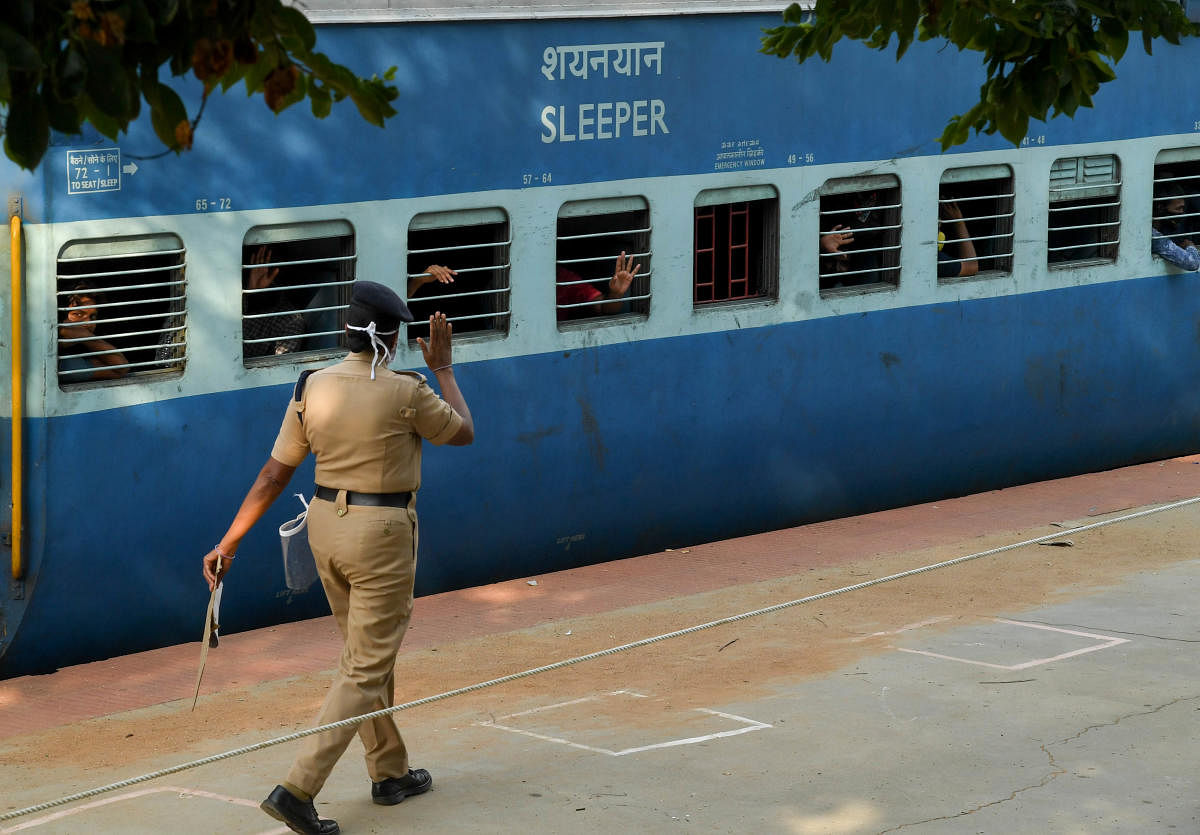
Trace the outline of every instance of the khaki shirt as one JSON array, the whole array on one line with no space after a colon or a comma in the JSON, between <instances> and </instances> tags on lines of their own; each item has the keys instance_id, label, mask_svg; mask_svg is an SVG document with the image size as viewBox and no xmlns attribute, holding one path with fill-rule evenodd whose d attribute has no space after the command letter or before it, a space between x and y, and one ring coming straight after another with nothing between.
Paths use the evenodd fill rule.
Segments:
<instances>
[{"instance_id":1,"label":"khaki shirt","mask_svg":"<svg viewBox=\"0 0 1200 835\"><path fill-rule=\"evenodd\" d=\"M443 445L458 433L463 421L453 408L434 392L421 374L376 367L376 380L370 379L371 353L351 353L339 364L316 371L308 377L300 401L290 400L271 456L284 465L297 467L311 450L316 456L315 481L323 487L371 493L415 491L419 488L422 438Z\"/></svg>"}]
</instances>

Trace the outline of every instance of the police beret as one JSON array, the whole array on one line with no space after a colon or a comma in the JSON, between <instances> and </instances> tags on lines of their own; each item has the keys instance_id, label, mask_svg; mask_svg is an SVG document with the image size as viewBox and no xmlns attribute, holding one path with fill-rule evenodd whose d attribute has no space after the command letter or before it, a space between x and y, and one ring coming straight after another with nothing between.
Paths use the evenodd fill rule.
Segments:
<instances>
[{"instance_id":1,"label":"police beret","mask_svg":"<svg viewBox=\"0 0 1200 835\"><path fill-rule=\"evenodd\" d=\"M406 303L396 292L385 286L376 282L357 280L352 284L351 304L369 308L379 314L380 319L408 322L412 322L414 318Z\"/></svg>"}]
</instances>

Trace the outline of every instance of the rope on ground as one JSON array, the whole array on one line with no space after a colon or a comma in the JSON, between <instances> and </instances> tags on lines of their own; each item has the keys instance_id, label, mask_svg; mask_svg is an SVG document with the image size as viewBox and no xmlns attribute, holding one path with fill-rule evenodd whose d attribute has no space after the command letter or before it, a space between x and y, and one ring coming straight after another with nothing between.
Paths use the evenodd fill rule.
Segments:
<instances>
[{"instance_id":1,"label":"rope on ground","mask_svg":"<svg viewBox=\"0 0 1200 835\"><path fill-rule=\"evenodd\" d=\"M723 625L781 611L789 608L985 557L1174 509L1200 502L1199 496L1184 500L1002 546L878 578L697 625L470 685L394 706L235 749L0 815L0 822L6 821L162 777L243 755L333 729L356 725L367 720L559 669Z\"/></svg>"}]
</instances>

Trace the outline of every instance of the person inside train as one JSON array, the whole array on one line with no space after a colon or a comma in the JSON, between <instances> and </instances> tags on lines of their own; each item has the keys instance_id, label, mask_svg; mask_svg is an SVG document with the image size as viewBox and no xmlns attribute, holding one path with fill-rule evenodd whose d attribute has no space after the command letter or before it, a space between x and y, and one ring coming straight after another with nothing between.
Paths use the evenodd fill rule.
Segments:
<instances>
[{"instance_id":1,"label":"person inside train","mask_svg":"<svg viewBox=\"0 0 1200 835\"><path fill-rule=\"evenodd\" d=\"M824 289L872 284L881 281L883 235L877 227L881 225L879 210L880 193L876 190L871 190L823 199L822 211L841 219L820 235L820 287Z\"/></svg>"},{"instance_id":2,"label":"person inside train","mask_svg":"<svg viewBox=\"0 0 1200 835\"><path fill-rule=\"evenodd\" d=\"M602 291L591 282L577 283L584 281L582 276L570 269L560 265L556 267L556 292L557 320L564 321L594 315L615 315L622 311L622 300L629 290L642 265L633 263L633 257L622 250L616 258L613 274ZM573 305L587 305L579 307Z\"/></svg>"},{"instance_id":3,"label":"person inside train","mask_svg":"<svg viewBox=\"0 0 1200 835\"><path fill-rule=\"evenodd\" d=\"M80 281L71 288L65 309L60 312L58 371L64 383L119 379L129 373L128 359L108 341L96 336L98 320L97 294L94 287L85 281Z\"/></svg>"},{"instance_id":4,"label":"person inside train","mask_svg":"<svg viewBox=\"0 0 1200 835\"><path fill-rule=\"evenodd\" d=\"M960 207L953 201L940 202L939 209L940 219L938 236L937 265L937 278L964 278L976 275L980 270L973 241L968 230Z\"/></svg>"},{"instance_id":5,"label":"person inside train","mask_svg":"<svg viewBox=\"0 0 1200 835\"><path fill-rule=\"evenodd\" d=\"M634 265L632 255L627 256L625 251L621 251L616 260L613 275L603 292L591 283L577 283L584 279L572 270L560 266L556 269L556 291L557 317L561 321L588 315L585 311L593 311L590 315L613 315L621 312L622 299L627 293L642 265ZM457 271L441 265L429 265L423 274L411 276L408 281L408 299L412 298L428 283L453 284ZM577 304L590 306L584 307L560 307Z\"/></svg>"},{"instance_id":6,"label":"person inside train","mask_svg":"<svg viewBox=\"0 0 1200 835\"><path fill-rule=\"evenodd\" d=\"M1183 237L1188 233L1182 226L1186 205L1183 191L1176 183L1164 183L1157 189L1153 209L1151 245L1152 253L1185 270L1194 271L1200 269L1200 253L1188 237Z\"/></svg>"},{"instance_id":7,"label":"person inside train","mask_svg":"<svg viewBox=\"0 0 1200 835\"><path fill-rule=\"evenodd\" d=\"M457 272L447 267L435 264L427 267L424 273L410 276L407 285L407 298L411 299L415 295L427 284L436 282L443 284L453 283Z\"/></svg>"},{"instance_id":8,"label":"person inside train","mask_svg":"<svg viewBox=\"0 0 1200 835\"><path fill-rule=\"evenodd\" d=\"M305 330L303 314L287 312L293 303L285 291L272 292L254 292L245 295L243 305L243 354L245 358L276 356L295 352L301 349L301 336ZM263 244L255 250L250 259L251 266L245 270L244 284L245 290L260 291L275 288L280 271L279 266L271 266L271 250Z\"/></svg>"}]
</instances>

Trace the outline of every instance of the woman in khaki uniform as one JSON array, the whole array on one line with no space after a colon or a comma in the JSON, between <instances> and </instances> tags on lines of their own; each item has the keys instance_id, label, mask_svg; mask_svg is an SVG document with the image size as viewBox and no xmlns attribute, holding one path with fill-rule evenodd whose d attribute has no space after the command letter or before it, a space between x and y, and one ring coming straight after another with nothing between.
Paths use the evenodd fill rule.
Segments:
<instances>
[{"instance_id":1,"label":"woman in khaki uniform","mask_svg":"<svg viewBox=\"0 0 1200 835\"><path fill-rule=\"evenodd\" d=\"M440 312L430 318L430 341L418 340L427 364L444 393L440 398L419 373L389 371L401 324L413 319L401 297L382 285L361 281L355 283L347 316L347 340L351 353L339 364L302 376L286 411L274 449L224 537L204 559L204 574L211 588L228 571L241 539L285 488L294 471L310 451L316 456L316 491L307 516L310 543L330 606L345 639L339 669L316 723L322 725L392 706L394 662L411 614L417 540L416 494L420 486L421 440L453 445L469 445L475 436L470 412L454 378L451 356L452 327ZM354 726L307 736L287 778L260 806L300 834L333 835L341 830L335 821L319 819L312 801L356 731ZM410 769L404 743L391 714L358 724L375 804L392 805L429 789L433 781L425 769Z\"/></svg>"}]
</instances>

